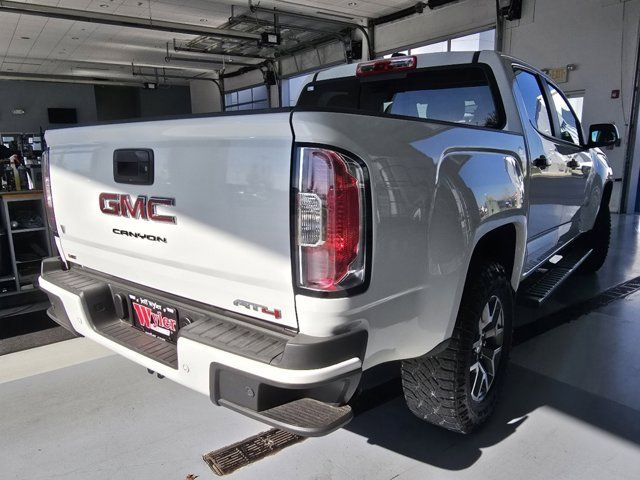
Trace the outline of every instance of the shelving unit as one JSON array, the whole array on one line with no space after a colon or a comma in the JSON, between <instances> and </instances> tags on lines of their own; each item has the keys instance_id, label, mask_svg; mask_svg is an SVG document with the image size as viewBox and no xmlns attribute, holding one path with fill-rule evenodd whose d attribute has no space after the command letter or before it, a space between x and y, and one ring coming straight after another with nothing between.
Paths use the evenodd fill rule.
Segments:
<instances>
[{"instance_id":1,"label":"shelving unit","mask_svg":"<svg viewBox=\"0 0 640 480\"><path fill-rule=\"evenodd\" d=\"M42 192L37 191L11 192L0 193L0 298L35 290L34 282L38 275L42 259L51 255L52 249L49 231L47 226ZM16 228L12 228L12 222L17 222Z\"/></svg>"}]
</instances>

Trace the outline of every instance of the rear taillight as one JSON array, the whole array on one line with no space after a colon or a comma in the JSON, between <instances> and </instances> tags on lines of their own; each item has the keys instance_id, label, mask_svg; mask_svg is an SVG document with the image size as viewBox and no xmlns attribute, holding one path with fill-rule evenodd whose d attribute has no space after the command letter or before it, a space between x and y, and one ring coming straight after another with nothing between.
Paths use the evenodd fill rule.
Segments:
<instances>
[{"instance_id":1,"label":"rear taillight","mask_svg":"<svg viewBox=\"0 0 640 480\"><path fill-rule=\"evenodd\" d=\"M364 284L366 264L366 233L368 227L366 223L366 176L365 167L347 155L329 149L316 147L299 147L296 152L297 168L294 187L296 191L296 227L295 236L297 283L300 288L322 292L337 292L349 290Z\"/></svg>"},{"instance_id":2,"label":"rear taillight","mask_svg":"<svg viewBox=\"0 0 640 480\"><path fill-rule=\"evenodd\" d=\"M49 150L47 149L43 154L42 158L43 180L44 194L46 214L49 227L50 230L53 235L58 235L51 190L50 171Z\"/></svg>"},{"instance_id":3,"label":"rear taillight","mask_svg":"<svg viewBox=\"0 0 640 480\"><path fill-rule=\"evenodd\" d=\"M394 72L398 72L417 69L417 56L404 56L402 57L394 57L386 59L375 60L369 62L361 63L357 66L356 75L359 77L363 77Z\"/></svg>"}]
</instances>

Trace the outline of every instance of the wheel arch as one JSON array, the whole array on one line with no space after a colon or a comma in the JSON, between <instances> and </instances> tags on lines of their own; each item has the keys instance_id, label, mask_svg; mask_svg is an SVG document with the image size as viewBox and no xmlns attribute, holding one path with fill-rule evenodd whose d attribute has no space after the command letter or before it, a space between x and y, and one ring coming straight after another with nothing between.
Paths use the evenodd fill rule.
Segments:
<instances>
[{"instance_id":1,"label":"wheel arch","mask_svg":"<svg viewBox=\"0 0 640 480\"><path fill-rule=\"evenodd\" d=\"M513 290L517 292L523 268L526 250L527 225L525 216L518 217L489 222L481 226L478 230L468 263L468 267L465 277L465 285L469 274L469 270L473 264L481 259L491 258L500 262L505 268L507 275L510 280Z\"/></svg>"},{"instance_id":2,"label":"wheel arch","mask_svg":"<svg viewBox=\"0 0 640 480\"><path fill-rule=\"evenodd\" d=\"M466 263L466 269L461 277L457 292L455 305L447 330L447 339L451 336L456 323L463 292L467 284L473 263L488 258L493 258L501 262L505 267L512 289L516 292L520 282L526 250L527 222L525 215L518 215L487 220L479 226L475 233L472 246L469 250Z\"/></svg>"}]
</instances>

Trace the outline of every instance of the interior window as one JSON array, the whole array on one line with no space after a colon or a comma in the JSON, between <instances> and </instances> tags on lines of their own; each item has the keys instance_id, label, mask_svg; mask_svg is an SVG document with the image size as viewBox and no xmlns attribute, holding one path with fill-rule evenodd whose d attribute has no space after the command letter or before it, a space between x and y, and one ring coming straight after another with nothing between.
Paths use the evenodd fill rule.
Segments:
<instances>
[{"instance_id":1,"label":"interior window","mask_svg":"<svg viewBox=\"0 0 640 480\"><path fill-rule=\"evenodd\" d=\"M554 104L560 128L558 138L576 145L581 145L579 132L580 126L579 122L565 98L554 86L548 84L553 104Z\"/></svg>"},{"instance_id":2,"label":"interior window","mask_svg":"<svg viewBox=\"0 0 640 480\"><path fill-rule=\"evenodd\" d=\"M520 91L525 103L526 112L532 124L542 133L551 136L553 135L552 129L551 114L541 87L535 75L523 70L516 70L515 73L517 86Z\"/></svg>"},{"instance_id":3,"label":"interior window","mask_svg":"<svg viewBox=\"0 0 640 480\"><path fill-rule=\"evenodd\" d=\"M501 128L504 123L500 110L492 92L487 74L482 68L474 66L428 69L390 77L384 76L361 79L353 77L318 82L307 86L302 93L298 102L298 106L349 108L368 112L411 117L492 128Z\"/></svg>"}]
</instances>

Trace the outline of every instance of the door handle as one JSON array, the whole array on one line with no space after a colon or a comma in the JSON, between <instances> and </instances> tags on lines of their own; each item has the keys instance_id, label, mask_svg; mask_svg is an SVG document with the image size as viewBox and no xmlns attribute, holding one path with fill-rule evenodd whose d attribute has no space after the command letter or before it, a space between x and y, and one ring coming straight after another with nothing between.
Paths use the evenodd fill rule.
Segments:
<instances>
[{"instance_id":1,"label":"door handle","mask_svg":"<svg viewBox=\"0 0 640 480\"><path fill-rule=\"evenodd\" d=\"M541 156L533 160L532 163L535 166L541 169L545 169L551 165L551 163L545 155L541 155Z\"/></svg>"}]
</instances>

